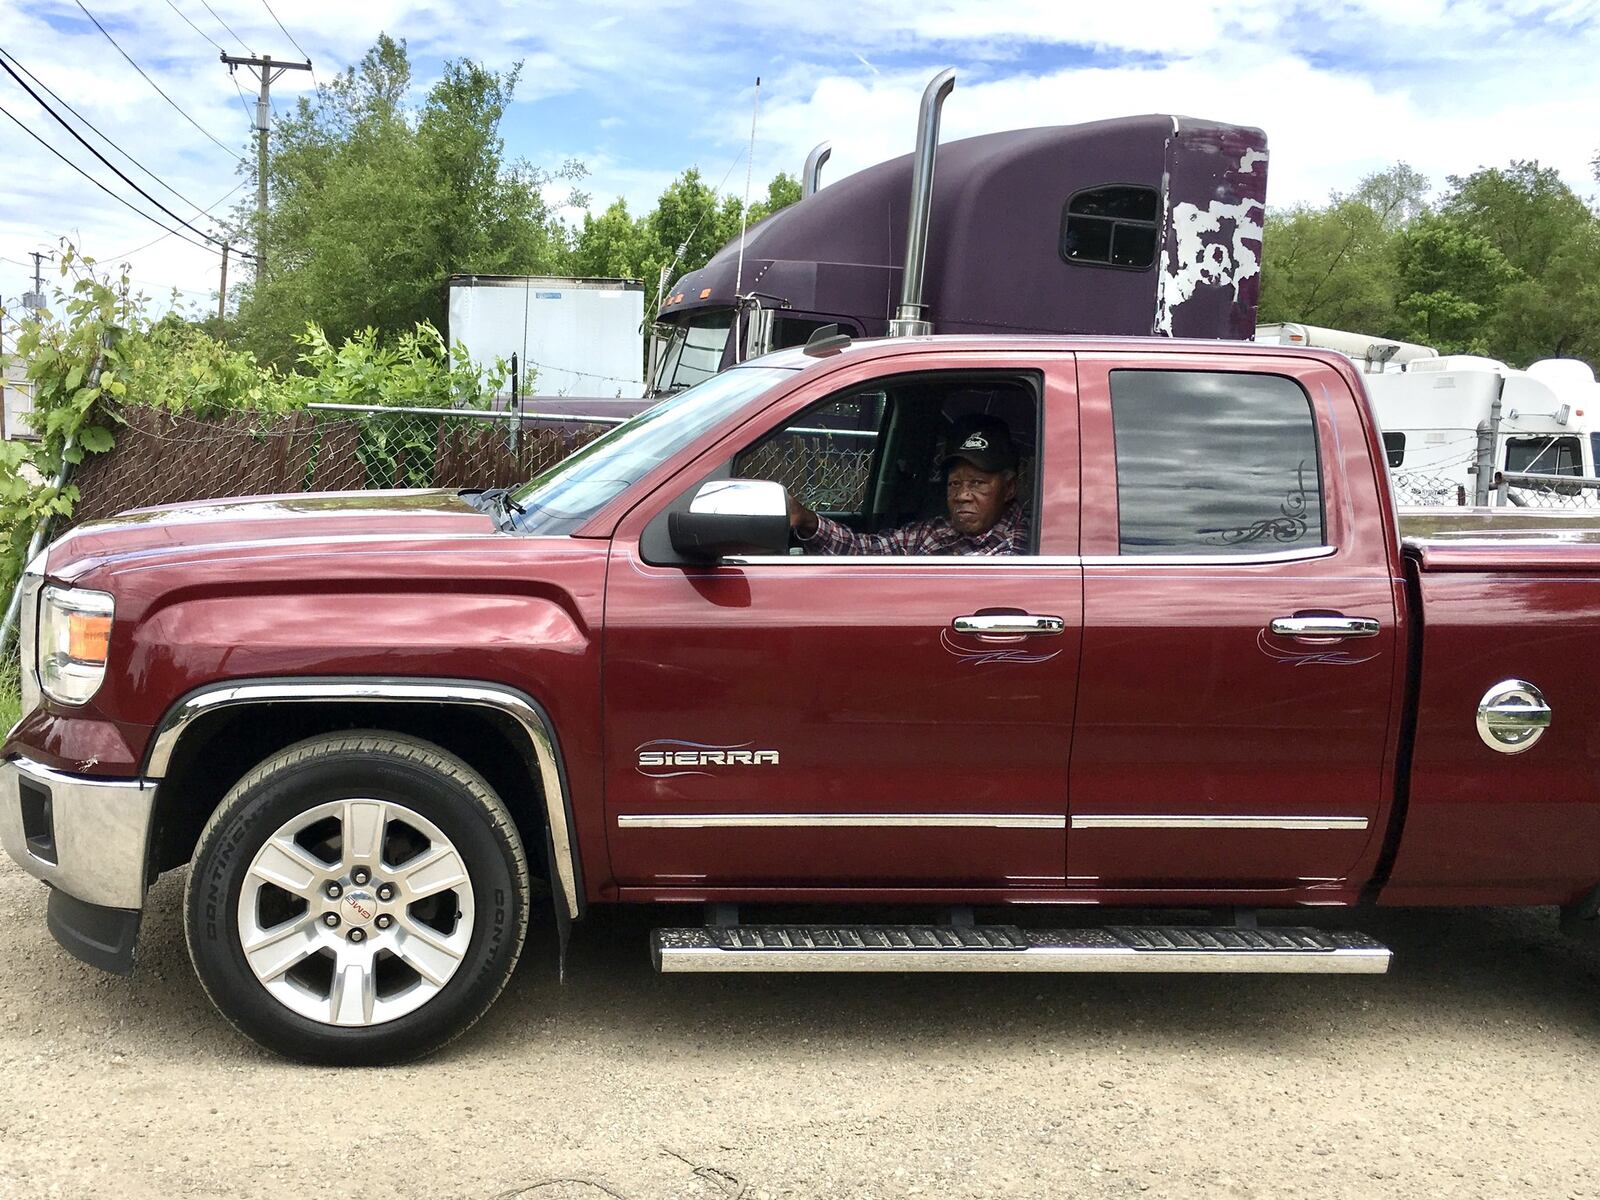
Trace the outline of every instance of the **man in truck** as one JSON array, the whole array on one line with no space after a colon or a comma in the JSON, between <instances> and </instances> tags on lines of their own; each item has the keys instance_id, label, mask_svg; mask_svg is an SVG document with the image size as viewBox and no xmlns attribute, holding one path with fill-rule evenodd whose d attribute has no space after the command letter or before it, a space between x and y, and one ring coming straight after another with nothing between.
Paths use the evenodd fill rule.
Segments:
<instances>
[{"instance_id":1,"label":"man in truck","mask_svg":"<svg viewBox=\"0 0 1600 1200\"><path fill-rule=\"evenodd\" d=\"M1019 461L1008 426L998 418L981 415L972 418L954 440L956 447L941 463L946 485L946 516L913 522L883 534L860 534L805 507L790 494L788 502L790 525L808 554L951 555L1012 555L1028 553L1029 530L1026 515L1015 494Z\"/></svg>"}]
</instances>

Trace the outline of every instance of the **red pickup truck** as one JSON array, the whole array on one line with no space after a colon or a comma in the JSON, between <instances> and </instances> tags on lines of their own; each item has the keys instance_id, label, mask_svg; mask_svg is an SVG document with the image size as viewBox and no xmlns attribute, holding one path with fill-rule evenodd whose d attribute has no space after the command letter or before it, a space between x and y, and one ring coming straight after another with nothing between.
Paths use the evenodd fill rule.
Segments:
<instances>
[{"instance_id":1,"label":"red pickup truck","mask_svg":"<svg viewBox=\"0 0 1600 1200\"><path fill-rule=\"evenodd\" d=\"M9 735L0 772L0 832L13 859L51 886L47 921L67 950L108 970L130 971L146 890L159 873L188 863L185 928L198 976L224 1016L260 1043L309 1061L374 1063L421 1055L470 1026L506 983L545 889L562 940L593 905L678 902L698 919L652 936L661 971L1164 971L1383 972L1390 952L1332 919L1266 924L1258 911L1396 905L1559 905L1577 926L1593 918L1600 873L1600 700L1591 675L1600 645L1600 533L1550 517L1518 529L1459 510L1401 530L1360 377L1341 356L1282 348L1150 340L934 337L865 342L828 338L726 371L646 412L516 490L283 496L142 510L72 531L29 567L24 583L25 716ZM809 555L790 537L785 491L852 531L881 532L939 511L949 439L977 414L1005 422L1016 449L1029 553L992 556ZM1165 909L1168 923L1108 924L1094 910ZM1055 924L998 915L1019 905L1060 906ZM844 922L823 906L847 905L898 923Z\"/></svg>"}]
</instances>

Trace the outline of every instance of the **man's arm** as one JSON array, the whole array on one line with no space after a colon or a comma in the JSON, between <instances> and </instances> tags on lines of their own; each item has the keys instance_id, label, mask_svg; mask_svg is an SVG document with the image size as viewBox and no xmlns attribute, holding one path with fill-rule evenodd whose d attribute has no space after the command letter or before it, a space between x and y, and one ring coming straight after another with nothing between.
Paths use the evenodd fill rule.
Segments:
<instances>
[{"instance_id":1,"label":"man's arm","mask_svg":"<svg viewBox=\"0 0 1600 1200\"><path fill-rule=\"evenodd\" d=\"M911 555L924 530L924 525L919 523L877 535L859 534L802 506L791 493L788 498L790 525L807 552L813 554L848 555Z\"/></svg>"}]
</instances>

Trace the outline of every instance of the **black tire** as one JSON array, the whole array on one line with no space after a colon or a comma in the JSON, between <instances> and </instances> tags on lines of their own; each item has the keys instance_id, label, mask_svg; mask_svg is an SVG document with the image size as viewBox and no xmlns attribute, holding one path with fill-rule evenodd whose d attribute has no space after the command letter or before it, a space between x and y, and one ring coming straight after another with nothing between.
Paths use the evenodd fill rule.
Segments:
<instances>
[{"instance_id":1,"label":"black tire","mask_svg":"<svg viewBox=\"0 0 1600 1200\"><path fill-rule=\"evenodd\" d=\"M378 1065L421 1058L462 1034L485 1013L509 980L521 951L528 923L529 877L525 852L509 811L483 778L460 759L421 739L372 731L326 735L292 745L254 768L230 790L204 827L193 858L185 896L185 933L197 976L213 1004L240 1032L268 1049L305 1062L333 1065ZM471 924L461 929L459 963L443 983L412 990L413 1011L369 1024L343 1025L309 1018L279 999L252 967L241 940L240 899L249 878L256 899L264 890L251 865L270 839L320 807L361 798L406 808L441 831L468 878L446 894L471 913ZM365 953L378 962L387 951L374 949L382 936L373 930ZM377 845L382 849L393 825L380 821ZM333 919L303 913L293 919L317 925ZM329 959L354 948L341 946L315 952ZM411 920L409 907L382 929ZM341 935L353 941L356 917ZM337 978L338 966L322 968ZM251 906L245 920L258 920Z\"/></svg>"}]
</instances>

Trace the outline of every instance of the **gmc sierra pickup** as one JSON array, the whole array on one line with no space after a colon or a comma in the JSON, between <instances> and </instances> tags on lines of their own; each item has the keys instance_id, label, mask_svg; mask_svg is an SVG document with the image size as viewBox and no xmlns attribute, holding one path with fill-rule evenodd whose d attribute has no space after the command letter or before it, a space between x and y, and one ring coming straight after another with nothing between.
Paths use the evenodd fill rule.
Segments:
<instances>
[{"instance_id":1,"label":"gmc sierra pickup","mask_svg":"<svg viewBox=\"0 0 1600 1200\"><path fill-rule=\"evenodd\" d=\"M266 1046L313 1062L388 1062L432 1051L483 1014L513 972L536 899L547 887L561 943L596 904L680 902L705 919L652 935L661 971L1385 971L1389 950L1336 922L1262 924L1258 911L1398 905L1560 905L1575 925L1593 917L1600 867L1599 531L1555 515L1510 527L1468 510L1397 520L1378 431L1352 364L1330 352L1160 340L934 337L865 342L826 336L721 373L666 400L515 490L281 496L149 509L75 529L30 565L24 580L24 715L3 746L0 833L12 858L50 886L47 922L66 950L107 970L130 972L147 888L160 873L187 864L186 931L198 977L227 1020ZM942 511L944 453L977 414L1010 430L1029 552L997 556L814 555L791 535L785 493L850 530L879 533ZM842 905L934 913L926 924L845 924L823 906ZM1096 924L1095 909L1188 912L1192 923ZM1021 904L1063 906L1058 929L996 918ZM811 923L753 923L755 905L804 907Z\"/></svg>"}]
</instances>

